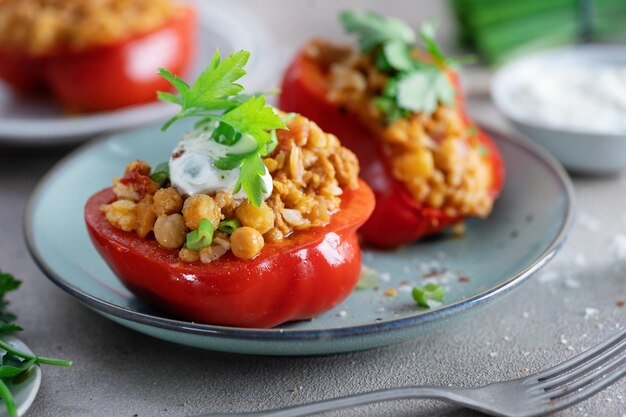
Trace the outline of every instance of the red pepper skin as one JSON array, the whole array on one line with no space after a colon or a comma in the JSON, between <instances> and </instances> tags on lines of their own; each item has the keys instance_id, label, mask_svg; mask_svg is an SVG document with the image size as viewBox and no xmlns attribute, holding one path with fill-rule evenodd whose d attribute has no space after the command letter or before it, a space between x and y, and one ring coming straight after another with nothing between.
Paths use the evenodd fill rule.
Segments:
<instances>
[{"instance_id":1,"label":"red pepper skin","mask_svg":"<svg viewBox=\"0 0 626 417\"><path fill-rule=\"evenodd\" d=\"M79 51L54 51L42 56L33 56L17 52L0 50L0 77L20 94L32 94L42 90L48 90L67 108L73 111L105 111L156 100L156 91L171 89L169 83L157 74L156 67L165 67L177 74L183 73L189 65L195 48L196 16L192 9L185 8L180 10L162 26L150 32L134 36L109 45L94 47Z\"/></svg>"},{"instance_id":2,"label":"red pepper skin","mask_svg":"<svg viewBox=\"0 0 626 417\"><path fill-rule=\"evenodd\" d=\"M392 248L412 242L422 237L440 232L444 228L461 220L461 217L446 216L442 210L421 205L414 200L402 183L394 178L381 149L380 142L368 128L354 115L347 112L335 103L330 102L327 98L326 75L313 59L306 56L306 46L294 60L284 75L279 103L280 108L286 111L297 112L314 121L325 131L335 134L343 144L357 155L361 168L360 175L372 188L376 197L376 207L371 217L360 230L363 237L368 243L384 248ZM504 182L504 165L500 154L495 145L485 133L479 131L478 140L489 150L492 169L492 198L497 198ZM459 97L457 105L462 106L462 97ZM457 85L456 77L452 75L453 81ZM465 112L462 116L467 119Z\"/></svg>"},{"instance_id":3,"label":"red pepper skin","mask_svg":"<svg viewBox=\"0 0 626 417\"><path fill-rule=\"evenodd\" d=\"M374 207L374 196L368 186L361 181L358 189L344 191L341 209L331 217L330 223L325 226L297 232L282 242L267 243L259 255L251 260L240 260L229 253L209 264L181 262L178 258L178 251L163 248L153 239L144 239L110 225L100 210L100 206L113 200L115 196L109 187L91 197L85 207L85 219L92 242L108 264L126 286L141 299L154 306L184 319L205 323L240 327L269 328L291 320L309 319L335 306L353 291L361 271L361 256L356 229L366 221Z\"/></svg>"}]
</instances>

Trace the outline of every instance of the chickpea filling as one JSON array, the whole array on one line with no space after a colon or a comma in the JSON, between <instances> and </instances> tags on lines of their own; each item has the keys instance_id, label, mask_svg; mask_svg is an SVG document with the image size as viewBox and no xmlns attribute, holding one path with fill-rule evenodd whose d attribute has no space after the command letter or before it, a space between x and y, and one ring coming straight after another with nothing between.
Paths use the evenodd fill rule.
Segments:
<instances>
[{"instance_id":1,"label":"chickpea filling","mask_svg":"<svg viewBox=\"0 0 626 417\"><path fill-rule=\"evenodd\" d=\"M158 27L174 15L178 7L170 0L0 0L0 46L4 49L20 51L35 55L42 55L59 50L77 50L96 45L106 45L127 37L147 32Z\"/></svg>"},{"instance_id":2,"label":"chickpea filling","mask_svg":"<svg viewBox=\"0 0 626 417\"><path fill-rule=\"evenodd\" d=\"M360 53L351 47L339 46L322 41L315 41L306 53L328 72L328 98L357 116L380 140L383 153L389 158L393 177L402 183L416 202L442 210L450 217L465 216L487 217L493 206L491 164L487 149L478 141L476 129L466 122L457 107L440 105L432 114L414 113L389 123L373 99L381 95L387 83L387 76L376 68L370 55Z\"/></svg>"},{"instance_id":3,"label":"chickpea filling","mask_svg":"<svg viewBox=\"0 0 626 417\"><path fill-rule=\"evenodd\" d=\"M266 243L283 241L296 231L326 225L340 206L343 189L357 189L359 166L354 154L342 146L334 135L325 133L313 122L300 115L286 123L288 130L277 130L279 145L272 155L264 158L264 163L273 178L273 193L258 208L246 200L236 200L230 192L218 192L213 195L197 194L192 196L182 195L166 182L162 187L150 179L151 167L144 161L134 161L128 165L124 177L113 179L113 190L117 200L100 207L109 224L127 232L132 232L143 238L154 238L163 248L179 250L178 257L184 262L197 262L210 263L231 251L234 256L241 259L252 259L260 253ZM214 231L211 244L198 250L190 249L186 243L188 233L202 228L202 223L208 221Z\"/></svg>"}]
</instances>

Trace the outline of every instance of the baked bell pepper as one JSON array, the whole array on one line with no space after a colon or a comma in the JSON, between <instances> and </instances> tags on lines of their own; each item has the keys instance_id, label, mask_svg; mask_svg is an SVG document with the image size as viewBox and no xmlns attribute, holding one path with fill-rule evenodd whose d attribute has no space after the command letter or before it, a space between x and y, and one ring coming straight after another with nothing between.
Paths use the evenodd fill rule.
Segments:
<instances>
[{"instance_id":1,"label":"baked bell pepper","mask_svg":"<svg viewBox=\"0 0 626 417\"><path fill-rule=\"evenodd\" d=\"M366 183L360 181L356 190L344 190L340 210L334 214L327 225L296 232L281 242L267 243L259 255L251 260L238 259L230 252L209 264L181 262L177 250L170 250L160 246L156 240L141 238L131 232L125 232L111 225L100 210L100 206L112 202L116 197L111 188L100 191L91 197L85 207L85 219L91 240L106 262L131 291L150 304L188 320L227 326L269 328L288 321L309 319L335 306L353 291L361 270L361 256L356 229L364 223L374 209L374 195Z\"/></svg>"},{"instance_id":2,"label":"baked bell pepper","mask_svg":"<svg viewBox=\"0 0 626 417\"><path fill-rule=\"evenodd\" d=\"M33 94L43 90L49 90L68 110L81 112L105 111L156 100L156 91L169 89L171 85L154 70L159 66L164 66L179 74L184 72L190 64L195 47L196 25L196 16L194 10L187 8L180 8L166 23L151 31L120 40L112 44L83 49L78 51L64 50L55 50L42 55L31 55L17 51L0 49L0 78L20 94Z\"/></svg>"},{"instance_id":3,"label":"baked bell pepper","mask_svg":"<svg viewBox=\"0 0 626 417\"><path fill-rule=\"evenodd\" d=\"M393 177L389 164L383 153L381 143L356 115L351 114L344 108L328 99L328 72L306 53L308 47L304 46L284 75L279 103L281 109L299 113L318 123L322 129L337 136L344 146L352 150L358 157L361 169L360 176L371 186L376 198L376 207L371 217L360 230L365 240L374 245L386 248L391 248L414 241L422 237L440 232L445 228L464 219L459 216L452 217L445 214L443 210L426 206L415 201L402 183ZM504 180L504 166L501 155L492 140L483 131L477 131L477 139L485 148L488 153L491 166L491 196L495 199L501 191ZM456 105L463 110L463 99L461 94L457 93ZM458 80L454 73L449 72L452 81L458 91ZM469 123L468 115L462 110L462 117Z\"/></svg>"}]
</instances>

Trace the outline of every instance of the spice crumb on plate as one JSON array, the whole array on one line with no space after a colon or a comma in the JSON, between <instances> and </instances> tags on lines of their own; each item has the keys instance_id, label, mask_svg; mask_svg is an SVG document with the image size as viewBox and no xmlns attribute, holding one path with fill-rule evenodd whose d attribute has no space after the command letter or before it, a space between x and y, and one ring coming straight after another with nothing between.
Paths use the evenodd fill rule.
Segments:
<instances>
[{"instance_id":1,"label":"spice crumb on plate","mask_svg":"<svg viewBox=\"0 0 626 417\"><path fill-rule=\"evenodd\" d=\"M398 292L395 288L388 288L384 293L385 296L390 296L388 297L395 296L399 293Z\"/></svg>"}]
</instances>

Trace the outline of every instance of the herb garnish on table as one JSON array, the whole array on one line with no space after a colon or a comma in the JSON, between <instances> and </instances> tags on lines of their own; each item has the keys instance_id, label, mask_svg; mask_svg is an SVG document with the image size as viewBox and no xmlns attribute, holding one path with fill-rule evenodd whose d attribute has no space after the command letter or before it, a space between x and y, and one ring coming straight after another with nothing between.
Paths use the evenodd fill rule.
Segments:
<instances>
[{"instance_id":1,"label":"herb garnish on table","mask_svg":"<svg viewBox=\"0 0 626 417\"><path fill-rule=\"evenodd\" d=\"M21 281L14 278L14 276L8 273L0 273L0 348L7 352L2 356L0 366L0 394L5 404L10 417L17 417L17 408L11 392L8 387L7 383L24 374L30 370L32 366L39 364L43 364L68 367L72 365L72 361L44 357L42 356L28 354L17 349L4 340L6 336L12 333L22 331L21 327L15 324L17 317L6 309L10 302L4 298L5 294L15 290L21 285Z\"/></svg>"}]
</instances>

